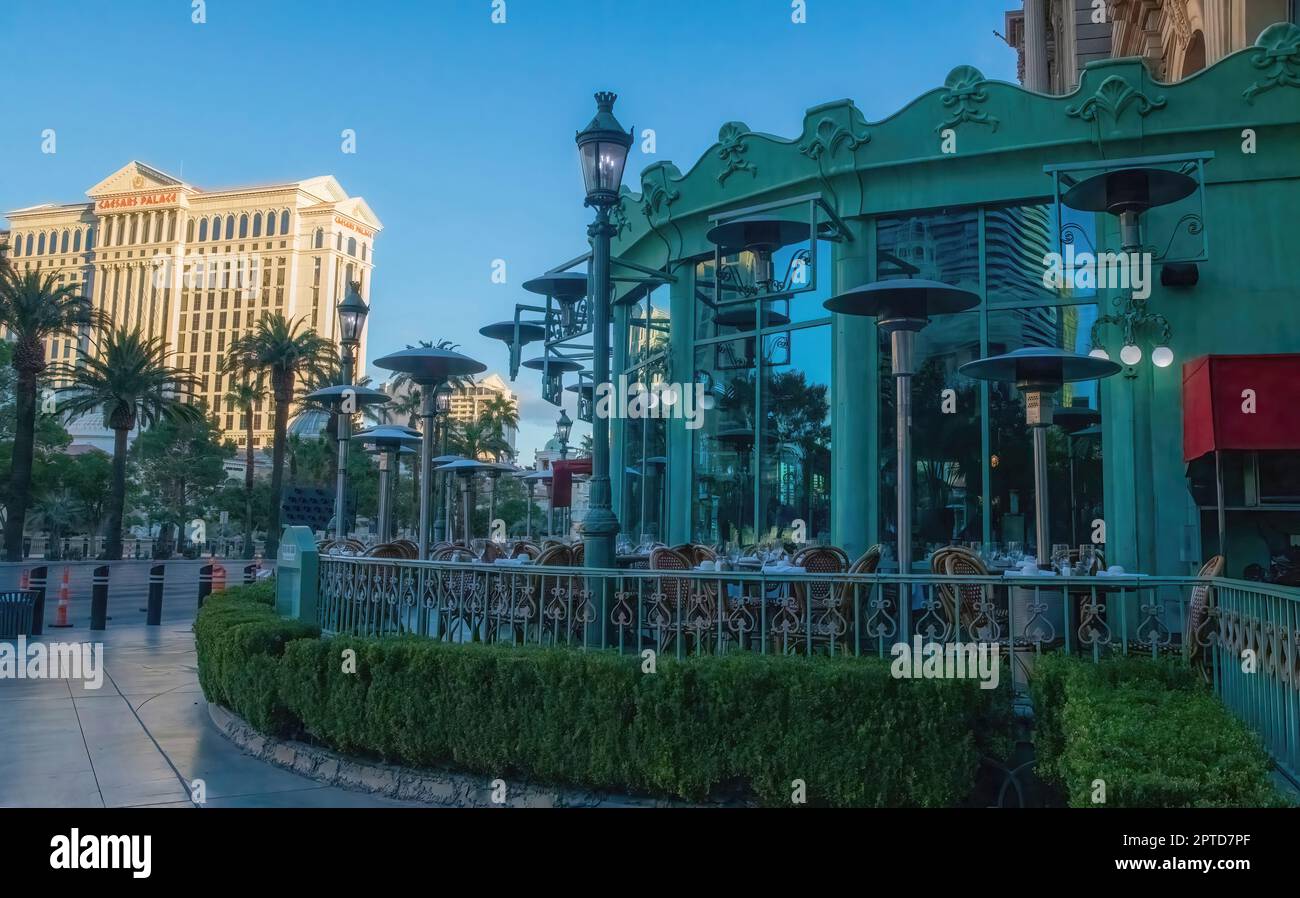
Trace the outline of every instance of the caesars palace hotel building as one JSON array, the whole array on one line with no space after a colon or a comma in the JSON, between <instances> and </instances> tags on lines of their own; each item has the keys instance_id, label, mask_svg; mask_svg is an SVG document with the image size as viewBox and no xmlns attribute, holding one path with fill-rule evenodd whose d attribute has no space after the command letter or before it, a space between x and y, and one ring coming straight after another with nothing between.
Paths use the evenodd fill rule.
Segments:
<instances>
[{"instance_id":1,"label":"caesars palace hotel building","mask_svg":"<svg viewBox=\"0 0 1300 898\"><path fill-rule=\"evenodd\" d=\"M78 284L112 323L166 341L170 363L193 372L199 379L199 391L223 432L242 446L245 426L240 412L223 399L232 384L217 370L229 344L266 312L279 312L330 339L336 339L336 307L349 281L360 281L362 297L369 297L376 235L383 226L361 197L349 197L332 175L279 184L211 190L196 187L134 160L87 191L88 203L40 205L8 212L11 263L20 272L54 269L60 282ZM74 440L111 449L111 433L87 415L69 427ZM254 445L270 445L274 415L269 396L254 411ZM46 346L48 360L72 360L78 339L59 336ZM358 371L364 369L365 343L359 349Z\"/></svg>"}]
</instances>

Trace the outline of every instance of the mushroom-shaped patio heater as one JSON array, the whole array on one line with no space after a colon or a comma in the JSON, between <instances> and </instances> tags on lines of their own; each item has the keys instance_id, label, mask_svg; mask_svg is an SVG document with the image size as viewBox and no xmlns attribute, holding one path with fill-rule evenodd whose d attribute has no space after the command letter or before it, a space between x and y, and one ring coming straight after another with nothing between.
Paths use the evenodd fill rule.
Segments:
<instances>
[{"instance_id":1,"label":"mushroom-shaped patio heater","mask_svg":"<svg viewBox=\"0 0 1300 898\"><path fill-rule=\"evenodd\" d=\"M755 287L762 293L778 292L785 286L775 280L772 257L779 248L809 240L810 227L807 221L785 219L769 214L759 214L738 218L715 225L706 234L706 239L717 246L723 255L744 251L753 252L756 261L754 277Z\"/></svg>"},{"instance_id":2,"label":"mushroom-shaped patio heater","mask_svg":"<svg viewBox=\"0 0 1300 898\"><path fill-rule=\"evenodd\" d=\"M1117 216L1120 221L1122 245L1126 251L1135 251L1141 244L1139 225L1140 216L1149 209L1173 203L1186 198L1196 191L1198 181L1183 173L1162 169L1138 167L1121 169L1095 175L1073 186L1062 197L1062 203L1070 208L1082 211L1103 212Z\"/></svg>"},{"instance_id":3,"label":"mushroom-shaped patio heater","mask_svg":"<svg viewBox=\"0 0 1300 898\"><path fill-rule=\"evenodd\" d=\"M475 474L493 469L494 465L474 459L461 459L439 466L438 471L456 475L461 481L461 489L463 504L463 539L466 546L470 545L471 533L470 482Z\"/></svg>"},{"instance_id":4,"label":"mushroom-shaped patio heater","mask_svg":"<svg viewBox=\"0 0 1300 898\"><path fill-rule=\"evenodd\" d=\"M578 399L577 406L578 419L587 422L591 422L594 416L594 396L595 388L592 370L578 371L579 381L566 387L564 391L576 394Z\"/></svg>"},{"instance_id":5,"label":"mushroom-shaped patio heater","mask_svg":"<svg viewBox=\"0 0 1300 898\"><path fill-rule=\"evenodd\" d=\"M489 503L489 529L495 520L495 508L497 483L502 475L506 473L514 473L520 470L517 466L507 463L494 463L486 472L490 484Z\"/></svg>"},{"instance_id":6,"label":"mushroom-shaped patio heater","mask_svg":"<svg viewBox=\"0 0 1300 898\"><path fill-rule=\"evenodd\" d=\"M367 387L353 384L331 386L314 391L306 396L306 400L333 407L338 415L336 492L335 497L335 534L337 539L343 539L346 534L346 486L347 446L350 436L352 415L365 407L387 403L392 399L386 392Z\"/></svg>"},{"instance_id":7,"label":"mushroom-shaped patio heater","mask_svg":"<svg viewBox=\"0 0 1300 898\"><path fill-rule=\"evenodd\" d=\"M560 404L564 373L580 372L584 369L583 363L576 360L559 356L551 355L527 360L522 363L523 367L542 372L544 384L549 381L551 387L543 392L545 397L554 404Z\"/></svg>"},{"instance_id":8,"label":"mushroom-shaped patio heater","mask_svg":"<svg viewBox=\"0 0 1300 898\"><path fill-rule=\"evenodd\" d=\"M378 513L378 533L380 542L387 542L391 537L390 471L395 472L398 452L405 447L418 444L423 437L418 430L400 425L381 425L356 432L351 439L374 446L379 458Z\"/></svg>"},{"instance_id":9,"label":"mushroom-shaped patio heater","mask_svg":"<svg viewBox=\"0 0 1300 898\"><path fill-rule=\"evenodd\" d=\"M896 381L897 533L897 555L900 573L911 573L912 487L914 471L911 454L911 379L915 371L915 335L928 324L930 316L963 312L978 307L980 300L979 294L940 282L914 278L877 281L849 290L827 300L823 305L832 312L855 316L875 317L879 329L890 335L892 371ZM909 622L907 614L902 614L901 636L906 640Z\"/></svg>"},{"instance_id":10,"label":"mushroom-shaped patio heater","mask_svg":"<svg viewBox=\"0 0 1300 898\"><path fill-rule=\"evenodd\" d=\"M443 500L441 506L437 511L437 519L434 524L434 540L446 539L451 540L450 525L453 510L450 486L450 478L455 475L450 472L436 472L440 467L465 458L456 454L444 454L434 457L430 462L437 476L441 477L441 493Z\"/></svg>"},{"instance_id":11,"label":"mushroom-shaped patio heater","mask_svg":"<svg viewBox=\"0 0 1300 898\"><path fill-rule=\"evenodd\" d=\"M588 278L586 273L572 272L559 272L545 275L525 281L522 286L528 292L553 298L560 306L562 328L567 329L574 325L574 310L579 302L587 296L588 288Z\"/></svg>"},{"instance_id":12,"label":"mushroom-shaped patio heater","mask_svg":"<svg viewBox=\"0 0 1300 898\"><path fill-rule=\"evenodd\" d=\"M470 376L486 371L486 365L452 350L423 347L405 349L376 360L375 367L407 374L421 389L421 403L422 435L420 469L419 556L420 560L426 559L429 543L429 492L427 486L431 481L431 466L433 422L436 412L435 388L453 378Z\"/></svg>"},{"instance_id":13,"label":"mushroom-shaped patio heater","mask_svg":"<svg viewBox=\"0 0 1300 898\"><path fill-rule=\"evenodd\" d=\"M523 475L521 479L528 484L529 492L529 500L527 514L527 530L528 538L531 539L531 512L535 486L539 483L545 483L548 499L548 515L547 532L549 536L552 531L552 524L553 500L552 485L553 473L549 468L530 472Z\"/></svg>"},{"instance_id":14,"label":"mushroom-shaped patio heater","mask_svg":"<svg viewBox=\"0 0 1300 898\"><path fill-rule=\"evenodd\" d=\"M1032 428L1033 438L1037 559L1040 566L1045 567L1049 562L1050 542L1046 432L1053 422L1053 396L1065 383L1092 380L1112 376L1122 370L1120 365L1112 361L1047 347L1027 347L1005 354L967 363L958 369L961 373L973 379L1014 383L1026 400L1026 424Z\"/></svg>"},{"instance_id":15,"label":"mushroom-shaped patio heater","mask_svg":"<svg viewBox=\"0 0 1300 898\"><path fill-rule=\"evenodd\" d=\"M480 334L488 338L503 341L510 352L510 373L512 381L517 376L522 346L545 338L546 330L543 322L527 321L501 321L480 328Z\"/></svg>"},{"instance_id":16,"label":"mushroom-shaped patio heater","mask_svg":"<svg viewBox=\"0 0 1300 898\"><path fill-rule=\"evenodd\" d=\"M1070 510L1071 544L1077 546L1077 524L1074 439L1082 431L1100 422L1101 416L1099 411L1088 407L1085 400L1076 399L1074 405L1055 408L1052 421L1055 425L1062 428L1066 433L1069 459Z\"/></svg>"}]
</instances>

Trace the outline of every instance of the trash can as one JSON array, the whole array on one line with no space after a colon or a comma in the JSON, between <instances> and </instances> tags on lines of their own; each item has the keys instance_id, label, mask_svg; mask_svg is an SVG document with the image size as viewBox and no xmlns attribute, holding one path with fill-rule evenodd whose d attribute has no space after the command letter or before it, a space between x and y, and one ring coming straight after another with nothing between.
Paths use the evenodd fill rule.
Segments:
<instances>
[{"instance_id":1,"label":"trash can","mask_svg":"<svg viewBox=\"0 0 1300 898\"><path fill-rule=\"evenodd\" d=\"M13 590L0 593L0 638L13 638L32 635L33 615L37 594L31 590Z\"/></svg>"}]
</instances>

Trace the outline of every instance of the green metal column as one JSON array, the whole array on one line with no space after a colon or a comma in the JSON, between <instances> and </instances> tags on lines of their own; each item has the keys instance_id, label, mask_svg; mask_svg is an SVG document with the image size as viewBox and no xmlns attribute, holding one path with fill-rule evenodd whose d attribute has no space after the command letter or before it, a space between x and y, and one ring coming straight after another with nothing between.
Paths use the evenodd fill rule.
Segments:
<instances>
[{"instance_id":1,"label":"green metal column","mask_svg":"<svg viewBox=\"0 0 1300 898\"><path fill-rule=\"evenodd\" d=\"M630 520L625 503L630 492L627 488L627 473L626 418L622 415L615 415L608 420L611 438L610 469L610 481L612 505L620 521ZM620 375L626 370L628 360L629 306L622 301L613 306L614 337L612 346L611 381L617 383Z\"/></svg>"},{"instance_id":2,"label":"green metal column","mask_svg":"<svg viewBox=\"0 0 1300 898\"><path fill-rule=\"evenodd\" d=\"M874 319L836 314L832 319L832 540L854 559L879 540L879 454L878 425L879 406L878 335ZM852 220L847 223L853 239L832 246L833 274L832 294L875 280L875 229L872 221Z\"/></svg>"},{"instance_id":3,"label":"green metal column","mask_svg":"<svg viewBox=\"0 0 1300 898\"><path fill-rule=\"evenodd\" d=\"M693 462L694 440L699 430L687 429L685 419L673 417L665 420L667 459L664 486L669 517L663 539L672 546L692 540L693 496ZM670 287L671 352L669 378L687 389L694 389L694 376L695 264L683 263L672 273L678 278ZM717 410L702 410L698 421L703 422Z\"/></svg>"}]
</instances>

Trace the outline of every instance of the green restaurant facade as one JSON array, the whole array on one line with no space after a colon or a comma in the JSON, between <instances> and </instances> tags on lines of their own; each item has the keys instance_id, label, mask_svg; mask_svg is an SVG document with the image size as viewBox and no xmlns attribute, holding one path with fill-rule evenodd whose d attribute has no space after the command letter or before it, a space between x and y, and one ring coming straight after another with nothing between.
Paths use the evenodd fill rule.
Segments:
<instances>
[{"instance_id":1,"label":"green restaurant facade","mask_svg":"<svg viewBox=\"0 0 1300 898\"><path fill-rule=\"evenodd\" d=\"M884 278L914 275L974 290L983 300L975 311L934 317L918 337L913 385L913 550L954 541L1032 542L1033 465L1022 400L1013 385L972 381L957 371L966 362L1030 345L1089 353L1094 324L1128 294L1084 279L1045 284L1045 255L1119 250L1117 219L1103 212L1078 212L1060 201L1066 186L1124 165L1183 171L1198 181L1194 194L1141 216L1142 246L1154 261L1147 309L1169 323L1137 331L1142 359L1108 380L1066 385L1057 402L1100 414L1088 428L1049 432L1052 542L1104 542L1108 562L1155 574L1184 574L1219 548L1212 497L1207 499L1203 463L1185 464L1182 444L1183 364L1204 355L1300 353L1297 212L1300 208L1300 27L1280 23L1262 33L1256 44L1177 84L1158 83L1138 58L1089 64L1071 95L1039 95L961 65L944 82L883 121L869 122L849 99L807 109L801 134L788 138L755 132L739 121L722 124L717 142L686 172L666 160L647 167L613 210L615 279L613 374L626 382L696 384L714 404L699 417L617 415L611 421L614 506L625 534L651 533L666 542L756 541L774 532L828 540L854 557L871 545L894 541L894 414L889 342L872 319L830 314L822 302L839 291ZM1300 531L1300 491L1294 453L1237 453L1226 460L1230 576L1239 577L1247 563L1265 564ZM718 246L709 232L743 217L777 220L780 237L759 248ZM1295 415L1300 385L1261 397L1261 414ZM1112 359L1123 341L1116 326L1103 325L1097 337ZM1172 349L1174 362L1162 368L1151 363L1156 346ZM648 269L663 272L659 284L621 275Z\"/></svg>"}]
</instances>

